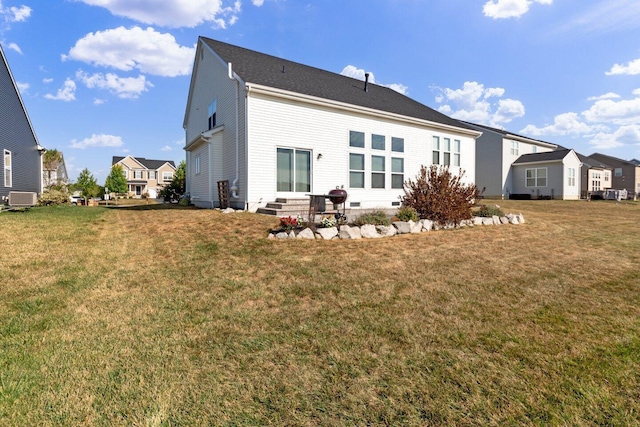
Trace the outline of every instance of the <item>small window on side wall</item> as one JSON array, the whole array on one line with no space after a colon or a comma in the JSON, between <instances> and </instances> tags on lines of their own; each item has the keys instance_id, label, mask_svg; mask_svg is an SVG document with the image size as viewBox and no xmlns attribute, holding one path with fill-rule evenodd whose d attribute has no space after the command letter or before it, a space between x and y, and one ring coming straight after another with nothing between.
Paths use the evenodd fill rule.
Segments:
<instances>
[{"instance_id":1,"label":"small window on side wall","mask_svg":"<svg viewBox=\"0 0 640 427\"><path fill-rule=\"evenodd\" d=\"M12 163L11 152L7 150L4 150L4 186L8 188L13 186L12 185Z\"/></svg>"},{"instance_id":2,"label":"small window on side wall","mask_svg":"<svg viewBox=\"0 0 640 427\"><path fill-rule=\"evenodd\" d=\"M217 103L217 99L214 98L211 102L208 107L208 130L210 130L216 127L216 123Z\"/></svg>"}]
</instances>

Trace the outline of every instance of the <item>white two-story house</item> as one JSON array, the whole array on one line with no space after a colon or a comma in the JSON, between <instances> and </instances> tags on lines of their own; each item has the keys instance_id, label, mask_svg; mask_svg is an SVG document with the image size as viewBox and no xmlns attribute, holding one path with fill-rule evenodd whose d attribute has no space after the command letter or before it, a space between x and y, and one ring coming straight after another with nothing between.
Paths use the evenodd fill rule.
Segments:
<instances>
[{"instance_id":1,"label":"white two-story house","mask_svg":"<svg viewBox=\"0 0 640 427\"><path fill-rule=\"evenodd\" d=\"M193 204L203 207L219 206L217 182L229 182L229 203L232 207L254 211L279 198L304 198L311 194L325 194L338 186L348 191L347 209L391 208L400 204L404 181L417 175L421 165L441 164L449 166L454 173L465 171L465 182L472 183L475 177L476 139L481 132L413 100L391 89L298 63L206 38L199 37L184 121L186 137L187 188Z\"/></svg>"}]
</instances>

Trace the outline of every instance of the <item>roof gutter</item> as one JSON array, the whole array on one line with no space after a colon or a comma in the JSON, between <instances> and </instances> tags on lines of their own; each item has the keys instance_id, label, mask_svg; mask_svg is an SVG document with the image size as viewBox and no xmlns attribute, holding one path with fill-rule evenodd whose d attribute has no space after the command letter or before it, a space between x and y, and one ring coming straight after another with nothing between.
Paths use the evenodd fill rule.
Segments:
<instances>
[{"instance_id":1,"label":"roof gutter","mask_svg":"<svg viewBox=\"0 0 640 427\"><path fill-rule=\"evenodd\" d=\"M482 133L481 131L473 130L430 121L394 113L386 112L370 108L358 106L341 102L283 90L271 87L251 83L247 83L247 89L250 89L252 93L268 95L299 102L303 102L314 105L326 107L327 105L340 110L352 112L356 112L377 117L396 120L416 125L428 126L439 130L460 133L477 139Z\"/></svg>"}]
</instances>

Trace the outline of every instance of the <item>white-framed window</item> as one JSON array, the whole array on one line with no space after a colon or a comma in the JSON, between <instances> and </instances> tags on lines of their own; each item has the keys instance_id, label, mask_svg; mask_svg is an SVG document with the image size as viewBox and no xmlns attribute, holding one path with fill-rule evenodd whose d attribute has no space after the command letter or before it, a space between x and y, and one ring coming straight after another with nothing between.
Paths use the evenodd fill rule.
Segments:
<instances>
[{"instance_id":1,"label":"white-framed window","mask_svg":"<svg viewBox=\"0 0 640 427\"><path fill-rule=\"evenodd\" d=\"M391 189L402 189L404 185L404 158L391 157Z\"/></svg>"},{"instance_id":2,"label":"white-framed window","mask_svg":"<svg viewBox=\"0 0 640 427\"><path fill-rule=\"evenodd\" d=\"M385 149L385 136L382 135L372 134L371 139L371 146L372 150L380 150L384 151Z\"/></svg>"},{"instance_id":3,"label":"white-framed window","mask_svg":"<svg viewBox=\"0 0 640 427\"><path fill-rule=\"evenodd\" d=\"M392 137L391 151L394 152L404 152L404 138Z\"/></svg>"},{"instance_id":4,"label":"white-framed window","mask_svg":"<svg viewBox=\"0 0 640 427\"><path fill-rule=\"evenodd\" d=\"M364 154L356 153L349 153L349 184L350 188L365 188L365 158Z\"/></svg>"},{"instance_id":5,"label":"white-framed window","mask_svg":"<svg viewBox=\"0 0 640 427\"><path fill-rule=\"evenodd\" d=\"M141 170L134 170L133 173L133 179L143 179L143 171Z\"/></svg>"},{"instance_id":6,"label":"white-framed window","mask_svg":"<svg viewBox=\"0 0 640 427\"><path fill-rule=\"evenodd\" d=\"M276 151L277 159L277 192L288 192L309 193L311 190L311 173L312 153L310 150L285 147L278 147Z\"/></svg>"},{"instance_id":7,"label":"white-framed window","mask_svg":"<svg viewBox=\"0 0 640 427\"><path fill-rule=\"evenodd\" d=\"M350 147L363 148L365 147L365 136L364 132L354 131L350 131L350 136L349 145Z\"/></svg>"},{"instance_id":8,"label":"white-framed window","mask_svg":"<svg viewBox=\"0 0 640 427\"><path fill-rule=\"evenodd\" d=\"M621 177L622 175L622 168L615 168L614 171L614 176L617 177Z\"/></svg>"},{"instance_id":9,"label":"white-framed window","mask_svg":"<svg viewBox=\"0 0 640 427\"><path fill-rule=\"evenodd\" d=\"M610 172L608 171L604 171L604 181L607 182L609 181L610 177Z\"/></svg>"},{"instance_id":10,"label":"white-framed window","mask_svg":"<svg viewBox=\"0 0 640 427\"><path fill-rule=\"evenodd\" d=\"M8 188L12 186L12 155L10 150L4 150L4 186Z\"/></svg>"},{"instance_id":11,"label":"white-framed window","mask_svg":"<svg viewBox=\"0 0 640 427\"><path fill-rule=\"evenodd\" d=\"M385 170L385 156L371 155L371 188L381 189L385 188L386 175Z\"/></svg>"},{"instance_id":12,"label":"white-framed window","mask_svg":"<svg viewBox=\"0 0 640 427\"><path fill-rule=\"evenodd\" d=\"M173 172L168 171L164 171L163 173L162 171L162 178L163 182L171 182L173 178Z\"/></svg>"},{"instance_id":13,"label":"white-framed window","mask_svg":"<svg viewBox=\"0 0 640 427\"><path fill-rule=\"evenodd\" d=\"M570 187L576 186L576 169L574 168L568 168L568 186L572 186Z\"/></svg>"},{"instance_id":14,"label":"white-framed window","mask_svg":"<svg viewBox=\"0 0 640 427\"><path fill-rule=\"evenodd\" d=\"M126 179L128 179L128 172L123 166L122 170L123 174Z\"/></svg>"},{"instance_id":15,"label":"white-framed window","mask_svg":"<svg viewBox=\"0 0 640 427\"><path fill-rule=\"evenodd\" d=\"M450 138L443 138L443 160L442 164L445 166L450 166L451 164L451 142Z\"/></svg>"},{"instance_id":16,"label":"white-framed window","mask_svg":"<svg viewBox=\"0 0 640 427\"><path fill-rule=\"evenodd\" d=\"M538 151L538 147L534 145L533 144L531 152L533 153L537 153Z\"/></svg>"},{"instance_id":17,"label":"white-framed window","mask_svg":"<svg viewBox=\"0 0 640 427\"><path fill-rule=\"evenodd\" d=\"M595 191L599 191L601 189L600 182L599 180L592 180L592 190Z\"/></svg>"},{"instance_id":18,"label":"white-framed window","mask_svg":"<svg viewBox=\"0 0 640 427\"><path fill-rule=\"evenodd\" d=\"M216 127L216 123L217 103L217 99L214 98L210 103L208 106L208 129L210 130Z\"/></svg>"},{"instance_id":19,"label":"white-framed window","mask_svg":"<svg viewBox=\"0 0 640 427\"><path fill-rule=\"evenodd\" d=\"M157 171L149 171L148 174L148 179L153 180L157 179Z\"/></svg>"},{"instance_id":20,"label":"white-framed window","mask_svg":"<svg viewBox=\"0 0 640 427\"><path fill-rule=\"evenodd\" d=\"M199 155L195 157L194 162L194 174L197 175L201 173L200 166L200 157Z\"/></svg>"},{"instance_id":21,"label":"white-framed window","mask_svg":"<svg viewBox=\"0 0 640 427\"><path fill-rule=\"evenodd\" d=\"M532 168L530 169L526 169L526 187L547 187L547 168Z\"/></svg>"},{"instance_id":22,"label":"white-framed window","mask_svg":"<svg viewBox=\"0 0 640 427\"><path fill-rule=\"evenodd\" d=\"M460 140L458 140L454 139L453 144L453 166L455 167L459 167L460 165L460 156L461 144Z\"/></svg>"},{"instance_id":23,"label":"white-framed window","mask_svg":"<svg viewBox=\"0 0 640 427\"><path fill-rule=\"evenodd\" d=\"M511 150L510 148L511 155L519 155L519 143L516 141L511 141Z\"/></svg>"},{"instance_id":24,"label":"white-framed window","mask_svg":"<svg viewBox=\"0 0 640 427\"><path fill-rule=\"evenodd\" d=\"M440 140L439 136L433 136L433 145L432 149L433 151L432 158L432 162L435 166L440 164Z\"/></svg>"}]
</instances>

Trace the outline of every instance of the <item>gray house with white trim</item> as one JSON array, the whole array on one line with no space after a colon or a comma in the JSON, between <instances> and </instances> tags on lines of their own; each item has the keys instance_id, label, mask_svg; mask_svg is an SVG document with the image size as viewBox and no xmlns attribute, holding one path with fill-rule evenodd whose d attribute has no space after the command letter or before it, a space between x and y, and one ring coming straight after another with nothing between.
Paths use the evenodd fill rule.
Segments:
<instances>
[{"instance_id":1,"label":"gray house with white trim","mask_svg":"<svg viewBox=\"0 0 640 427\"><path fill-rule=\"evenodd\" d=\"M2 158L2 165L3 173L0 182L0 199L5 201L10 192L32 192L40 194L42 190L43 175L42 170L42 155L45 149L40 146L15 81L11 72L4 52L0 45L0 154Z\"/></svg>"},{"instance_id":2,"label":"gray house with white trim","mask_svg":"<svg viewBox=\"0 0 640 427\"><path fill-rule=\"evenodd\" d=\"M579 200L581 193L581 169L582 163L573 149L561 149L547 152L523 154L512 165L512 176L511 183L514 194L522 195L528 198L537 199L543 198L569 200Z\"/></svg>"}]
</instances>

